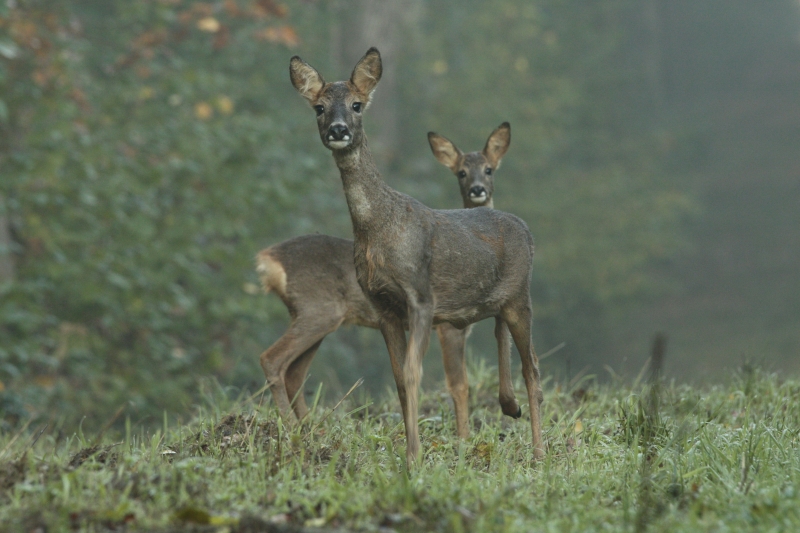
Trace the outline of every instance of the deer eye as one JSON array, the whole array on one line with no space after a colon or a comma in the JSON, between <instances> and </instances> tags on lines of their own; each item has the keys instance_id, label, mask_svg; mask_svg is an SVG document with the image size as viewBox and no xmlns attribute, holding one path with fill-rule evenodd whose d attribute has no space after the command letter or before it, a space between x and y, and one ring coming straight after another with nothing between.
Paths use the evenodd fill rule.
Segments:
<instances>
[{"instance_id":1,"label":"deer eye","mask_svg":"<svg viewBox=\"0 0 800 533\"><path fill-rule=\"evenodd\" d=\"M355 102L352 104L352 108L356 113L360 113L362 108L362 103L360 102Z\"/></svg>"},{"instance_id":2,"label":"deer eye","mask_svg":"<svg viewBox=\"0 0 800 533\"><path fill-rule=\"evenodd\" d=\"M317 116L321 116L324 112L324 107L321 105L315 105L313 107L316 112Z\"/></svg>"},{"instance_id":3,"label":"deer eye","mask_svg":"<svg viewBox=\"0 0 800 533\"><path fill-rule=\"evenodd\" d=\"M466 173L464 170L460 170L457 175L458 175L459 178L465 178L467 174Z\"/></svg>"},{"instance_id":4,"label":"deer eye","mask_svg":"<svg viewBox=\"0 0 800 533\"><path fill-rule=\"evenodd\" d=\"M491 167L487 167L485 170L485 174L490 175L492 174L492 169Z\"/></svg>"}]
</instances>

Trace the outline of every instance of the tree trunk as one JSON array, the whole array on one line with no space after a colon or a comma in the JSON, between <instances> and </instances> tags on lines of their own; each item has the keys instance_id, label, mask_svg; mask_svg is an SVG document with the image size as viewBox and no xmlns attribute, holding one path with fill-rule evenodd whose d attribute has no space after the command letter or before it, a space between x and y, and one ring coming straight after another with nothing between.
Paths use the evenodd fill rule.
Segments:
<instances>
[{"instance_id":1,"label":"tree trunk","mask_svg":"<svg viewBox=\"0 0 800 533\"><path fill-rule=\"evenodd\" d=\"M376 46L380 51L384 65L383 75L370 107L367 128L371 151L380 168L390 167L401 156L401 105L398 83L400 73L400 59L405 51L413 46L413 38L421 16L422 0L352 0L338 4L338 23L332 32L332 51L339 56L335 58L341 69L352 68L369 47Z\"/></svg>"},{"instance_id":2,"label":"tree trunk","mask_svg":"<svg viewBox=\"0 0 800 533\"><path fill-rule=\"evenodd\" d=\"M11 251L11 246L12 242L9 227L9 217L7 216L5 196L0 195L0 285L7 283L13 282L15 273L13 257Z\"/></svg>"},{"instance_id":3,"label":"tree trunk","mask_svg":"<svg viewBox=\"0 0 800 533\"><path fill-rule=\"evenodd\" d=\"M664 95L662 65L662 19L660 0L647 0L644 5L644 19L649 37L646 46L644 68L648 81L653 108L658 119L660 118L664 104Z\"/></svg>"}]
</instances>

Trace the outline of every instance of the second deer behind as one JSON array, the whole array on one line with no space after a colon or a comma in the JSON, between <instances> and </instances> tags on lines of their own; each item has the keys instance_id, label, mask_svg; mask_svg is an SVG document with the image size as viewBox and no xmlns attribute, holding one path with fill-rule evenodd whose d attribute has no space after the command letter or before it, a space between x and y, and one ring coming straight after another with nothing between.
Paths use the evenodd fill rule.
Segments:
<instances>
[{"instance_id":1,"label":"second deer behind","mask_svg":"<svg viewBox=\"0 0 800 533\"><path fill-rule=\"evenodd\" d=\"M353 259L353 241L319 234L296 237L262 250L257 256L257 269L265 290L277 294L285 304L291 316L291 323L287 331L261 355L261 364L282 417L287 421L304 418L308 410L302 389L311 363L323 339L342 325L349 324L375 328L379 327L378 315L358 285ZM457 176L464 208L491 206L494 187L494 171L498 168L510 142L510 125L504 122L489 137L483 150L464 154L449 140L432 132L428 136L431 148L436 158ZM458 329L444 322L435 328L441 344L446 381L454 403L458 437L466 438L469 434L468 411L468 384L464 357L467 329ZM501 398L507 405L516 406L510 372L502 357L500 363ZM519 417L519 409L508 414Z\"/></svg>"}]
</instances>

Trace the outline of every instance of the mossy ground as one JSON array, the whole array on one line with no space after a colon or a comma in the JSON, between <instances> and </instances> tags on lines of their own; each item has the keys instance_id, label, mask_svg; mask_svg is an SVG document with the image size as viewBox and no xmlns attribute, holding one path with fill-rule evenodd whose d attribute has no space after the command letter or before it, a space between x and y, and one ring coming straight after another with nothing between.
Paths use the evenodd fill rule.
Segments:
<instances>
[{"instance_id":1,"label":"mossy ground","mask_svg":"<svg viewBox=\"0 0 800 533\"><path fill-rule=\"evenodd\" d=\"M454 422L447 395L441 389L423 395L420 425L425 460L409 473L404 464L404 430L395 399L363 406L350 397L335 411L318 405L302 427L284 428L266 395L230 402L220 398L200 410L192 423L148 433L128 429L120 434L59 436L59 432L34 427L0 437L0 524L8 531L364 531L800 531L800 381L748 370L732 377L726 384L697 387L662 384L656 413L647 410L647 387L617 383L597 386L586 380L570 387L545 382L544 431L549 453L539 462L532 460L529 424L502 416L496 400L497 378L484 368L471 368L471 439L460 442L454 435Z\"/></svg>"}]
</instances>

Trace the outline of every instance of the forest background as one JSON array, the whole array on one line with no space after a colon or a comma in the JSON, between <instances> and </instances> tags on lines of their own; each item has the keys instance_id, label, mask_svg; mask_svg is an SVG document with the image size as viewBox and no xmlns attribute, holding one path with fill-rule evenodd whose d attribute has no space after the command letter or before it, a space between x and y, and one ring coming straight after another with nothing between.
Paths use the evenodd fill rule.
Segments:
<instances>
[{"instance_id":1,"label":"forest background","mask_svg":"<svg viewBox=\"0 0 800 533\"><path fill-rule=\"evenodd\" d=\"M796 0L751 1L745 0L457 0L217 0L3 0L0 4L0 411L5 429L36 417L99 427L120 407L139 423L186 416L205 393L221 387L232 396L264 385L257 356L284 331L289 316L277 297L262 295L253 268L256 251L291 236L314 232L350 236L350 223L336 167L319 141L313 114L288 83L288 58L298 53L330 80L345 78L369 45L380 48L386 70L364 124L387 183L435 208L460 208L455 178L431 156L425 134L433 129L467 151L480 149L494 126L510 120L513 142L496 179L495 206L525 218L536 240L532 293L535 313L534 342L543 360L543 375L559 381L585 374L635 376L644 367L652 333L663 330L671 340L665 372L678 380L710 380L749 360L772 370L796 372L800 366L800 5ZM377 331L345 327L322 343L306 389L325 383L325 393L341 396L359 376L366 379L363 393L383 394L391 383L388 355ZM470 356L495 363L492 324L479 324L469 342ZM434 342L425 363L425 385L432 386L443 378Z\"/></svg>"}]
</instances>

